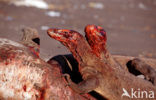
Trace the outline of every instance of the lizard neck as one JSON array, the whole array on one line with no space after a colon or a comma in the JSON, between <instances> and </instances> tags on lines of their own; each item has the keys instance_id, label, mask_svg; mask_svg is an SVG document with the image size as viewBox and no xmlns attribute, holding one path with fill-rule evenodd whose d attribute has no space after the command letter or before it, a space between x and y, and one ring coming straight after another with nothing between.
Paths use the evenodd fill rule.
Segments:
<instances>
[{"instance_id":1,"label":"lizard neck","mask_svg":"<svg viewBox=\"0 0 156 100\"><path fill-rule=\"evenodd\" d=\"M91 49L89 45L84 38L81 38L77 40L78 41L73 44L69 43L67 44L69 44L68 47L77 61L83 64L84 63L87 65L93 65L96 60L95 58L96 58L95 54L94 54L92 49Z\"/></svg>"}]
</instances>

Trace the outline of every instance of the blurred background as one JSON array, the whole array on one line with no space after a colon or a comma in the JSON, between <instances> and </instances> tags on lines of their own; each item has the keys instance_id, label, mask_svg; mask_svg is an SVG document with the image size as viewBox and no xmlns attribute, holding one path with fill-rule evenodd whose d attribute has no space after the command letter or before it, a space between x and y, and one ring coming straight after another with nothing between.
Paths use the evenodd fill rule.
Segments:
<instances>
[{"instance_id":1,"label":"blurred background","mask_svg":"<svg viewBox=\"0 0 156 100\"><path fill-rule=\"evenodd\" d=\"M40 34L41 42L41 54L42 58L47 59L59 54L69 54L70 52L61 44L55 40L52 39L47 35L46 30L49 28L62 28L75 30L79 32L84 35L84 29L87 24L93 24L102 26L106 30L108 39L108 48L112 54L141 57L156 58L156 0L0 0L0 37L8 38L15 41L20 41L22 34L21 29L25 27L29 27L36 28Z\"/></svg>"}]
</instances>

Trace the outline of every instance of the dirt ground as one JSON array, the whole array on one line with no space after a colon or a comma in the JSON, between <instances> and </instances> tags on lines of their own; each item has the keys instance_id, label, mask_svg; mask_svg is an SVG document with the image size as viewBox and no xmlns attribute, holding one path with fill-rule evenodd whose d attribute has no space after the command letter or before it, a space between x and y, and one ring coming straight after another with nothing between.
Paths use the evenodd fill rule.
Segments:
<instances>
[{"instance_id":1,"label":"dirt ground","mask_svg":"<svg viewBox=\"0 0 156 100\"><path fill-rule=\"evenodd\" d=\"M12 4L0 2L0 37L8 38L15 41L19 41L22 35L20 30L24 27L32 27L37 29L40 35L41 39L41 56L46 59L59 54L66 54L70 53L65 47L55 40L52 39L47 35L46 30L51 27L56 28L61 28L72 29L84 34L84 27L88 24L93 24L102 26L106 30L108 39L108 48L112 54L126 55L140 57L145 57L156 58L156 0L46 0L47 3L51 5L51 9L41 9L33 7L29 7L21 6L19 7ZM54 14L53 16L49 16L48 14L51 10Z\"/></svg>"}]
</instances>

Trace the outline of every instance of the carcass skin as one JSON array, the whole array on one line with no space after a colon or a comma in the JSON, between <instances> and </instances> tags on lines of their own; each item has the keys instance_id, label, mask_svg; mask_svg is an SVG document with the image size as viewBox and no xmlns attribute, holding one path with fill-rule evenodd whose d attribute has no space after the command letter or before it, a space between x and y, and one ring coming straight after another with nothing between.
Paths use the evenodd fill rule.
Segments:
<instances>
[{"instance_id":1,"label":"carcass skin","mask_svg":"<svg viewBox=\"0 0 156 100\"><path fill-rule=\"evenodd\" d=\"M43 60L39 58L39 45L35 44L36 42L33 43L32 39L39 38L37 35L33 35L35 36L30 36L27 38L23 37L21 44L7 39L1 38L0 39L0 100L94 100L96 99L91 96L87 94L85 94L81 95L75 92L68 86L66 81L64 77L62 77L61 68L57 61L52 60L48 62L48 63ZM35 31L30 29L23 31L27 33L27 35Z\"/></svg>"},{"instance_id":2,"label":"carcass skin","mask_svg":"<svg viewBox=\"0 0 156 100\"><path fill-rule=\"evenodd\" d=\"M75 59L78 61L79 65L79 70L82 75L84 80L78 84L73 83L68 75L67 76L68 81L71 88L75 91L79 93L86 93L90 91L94 90L99 93L105 97L109 100L127 100L138 99L125 96L122 97L123 92L123 88L127 90L128 93L131 93L131 89L137 90L139 89L145 91L152 91L154 92L153 96L156 97L156 87L150 82L146 80L137 77L128 72L127 68L120 66L113 58L106 48L106 32L99 26L92 25L88 25L85 29L86 35L86 39L79 33L75 31L71 30L63 29L50 29L47 31L49 36L59 41L69 49L72 53ZM141 98L141 100L149 100L149 98Z\"/></svg>"}]
</instances>

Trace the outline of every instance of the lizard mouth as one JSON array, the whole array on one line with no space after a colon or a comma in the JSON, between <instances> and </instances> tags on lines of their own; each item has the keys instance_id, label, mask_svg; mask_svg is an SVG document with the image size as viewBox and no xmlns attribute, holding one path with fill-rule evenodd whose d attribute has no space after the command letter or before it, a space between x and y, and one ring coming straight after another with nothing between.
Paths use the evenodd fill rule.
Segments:
<instances>
[{"instance_id":1,"label":"lizard mouth","mask_svg":"<svg viewBox=\"0 0 156 100\"><path fill-rule=\"evenodd\" d=\"M76 41L78 37L80 37L78 32L72 30L62 29L48 29L47 33L48 33L49 36L59 41L64 42L72 42Z\"/></svg>"},{"instance_id":2,"label":"lizard mouth","mask_svg":"<svg viewBox=\"0 0 156 100\"><path fill-rule=\"evenodd\" d=\"M53 38L56 37L61 37L60 32L58 30L60 29L48 29L47 33L48 33L49 36Z\"/></svg>"},{"instance_id":3,"label":"lizard mouth","mask_svg":"<svg viewBox=\"0 0 156 100\"><path fill-rule=\"evenodd\" d=\"M48 33L49 36L59 41L65 41L66 39L64 35L65 35L65 32L63 30L59 29L48 29L47 33Z\"/></svg>"}]
</instances>

